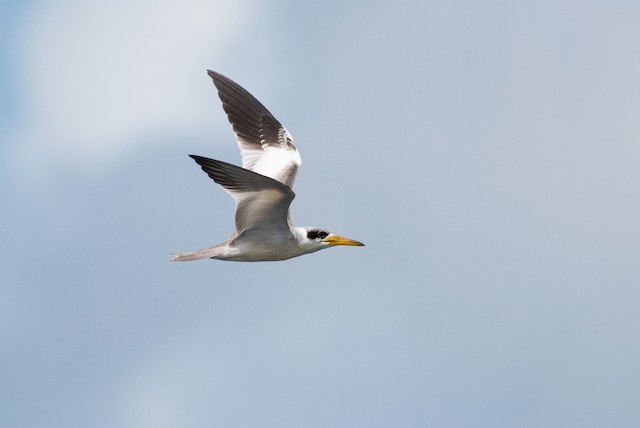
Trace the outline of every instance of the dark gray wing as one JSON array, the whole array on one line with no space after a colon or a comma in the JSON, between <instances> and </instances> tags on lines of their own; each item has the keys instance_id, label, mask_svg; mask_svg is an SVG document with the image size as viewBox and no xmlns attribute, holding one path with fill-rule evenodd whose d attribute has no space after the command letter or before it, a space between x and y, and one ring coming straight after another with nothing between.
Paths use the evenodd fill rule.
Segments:
<instances>
[{"instance_id":1,"label":"dark gray wing","mask_svg":"<svg viewBox=\"0 0 640 428\"><path fill-rule=\"evenodd\" d=\"M251 233L252 239L259 239L262 235L268 242L273 236L290 237L291 233L288 219L290 205L296 194L286 185L273 179L234 165L200 156L190 155L213 180L224 188L236 202L236 212L235 219L238 238L244 234Z\"/></svg>"},{"instance_id":2,"label":"dark gray wing","mask_svg":"<svg viewBox=\"0 0 640 428\"><path fill-rule=\"evenodd\" d=\"M273 115L258 100L242 87L230 79L216 72L207 70L216 87L229 121L232 125L242 156L242 166L247 169L277 180L291 187L301 162L299 154L289 133Z\"/></svg>"}]
</instances>

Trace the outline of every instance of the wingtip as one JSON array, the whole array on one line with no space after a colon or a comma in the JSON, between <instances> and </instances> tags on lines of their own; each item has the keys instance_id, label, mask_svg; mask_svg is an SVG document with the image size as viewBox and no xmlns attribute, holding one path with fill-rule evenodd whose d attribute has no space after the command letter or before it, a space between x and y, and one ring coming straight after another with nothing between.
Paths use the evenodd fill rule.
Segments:
<instances>
[{"instance_id":1,"label":"wingtip","mask_svg":"<svg viewBox=\"0 0 640 428\"><path fill-rule=\"evenodd\" d=\"M221 77L225 77L224 76L217 72L209 69L207 69L207 73L211 79L212 78L215 81L213 82L220 80Z\"/></svg>"},{"instance_id":2,"label":"wingtip","mask_svg":"<svg viewBox=\"0 0 640 428\"><path fill-rule=\"evenodd\" d=\"M208 158L203 156L195 155L190 155L192 154L188 155L191 158L197 163L201 165L204 163L211 161L212 160Z\"/></svg>"}]
</instances>

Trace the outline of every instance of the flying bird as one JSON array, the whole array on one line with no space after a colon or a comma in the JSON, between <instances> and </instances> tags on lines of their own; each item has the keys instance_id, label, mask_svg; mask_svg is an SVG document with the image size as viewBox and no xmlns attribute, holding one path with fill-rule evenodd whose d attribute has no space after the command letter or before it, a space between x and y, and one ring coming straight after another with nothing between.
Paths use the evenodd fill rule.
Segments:
<instances>
[{"instance_id":1,"label":"flying bird","mask_svg":"<svg viewBox=\"0 0 640 428\"><path fill-rule=\"evenodd\" d=\"M189 261L207 258L234 261L273 261L284 260L340 245L363 246L361 242L346 238L315 227L296 227L291 224L289 208L296 194L291 189L301 163L301 158L291 135L269 111L251 94L232 80L216 72L208 70L208 74L212 79L234 132L242 157L242 167L196 155L190 155L210 177L232 197L236 204L235 220L236 230L228 240L217 245L192 252L175 253L172 261Z\"/></svg>"}]
</instances>

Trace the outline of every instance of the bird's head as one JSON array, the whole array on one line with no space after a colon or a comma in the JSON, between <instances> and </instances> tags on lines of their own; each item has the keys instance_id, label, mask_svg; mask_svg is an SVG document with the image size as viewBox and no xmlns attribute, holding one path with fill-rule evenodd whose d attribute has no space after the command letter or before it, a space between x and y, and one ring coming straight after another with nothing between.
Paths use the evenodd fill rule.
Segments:
<instances>
[{"instance_id":1,"label":"bird's head","mask_svg":"<svg viewBox=\"0 0 640 428\"><path fill-rule=\"evenodd\" d=\"M340 245L353 246L365 246L361 242L337 235L321 229L313 227L302 228L302 244L313 251Z\"/></svg>"}]
</instances>

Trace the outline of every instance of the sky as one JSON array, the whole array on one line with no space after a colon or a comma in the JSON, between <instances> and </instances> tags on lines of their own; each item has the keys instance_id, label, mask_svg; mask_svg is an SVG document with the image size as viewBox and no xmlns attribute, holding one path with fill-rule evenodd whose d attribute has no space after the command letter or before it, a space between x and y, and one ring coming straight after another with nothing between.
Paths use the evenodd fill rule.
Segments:
<instances>
[{"instance_id":1,"label":"sky","mask_svg":"<svg viewBox=\"0 0 640 428\"><path fill-rule=\"evenodd\" d=\"M640 264L640 168L640 44L640 4L629 1L488 1L410 2L187 0L182 2L65 0L0 2L0 417L2 427L427 427L630 427L640 421ZM241 158L206 68L226 74L254 94L291 132L304 160L296 182L292 214L295 225L320 227L364 242L366 247L340 247L283 262L235 263L210 260L169 264L169 252L194 250L222 242L233 230L233 201L186 156L196 154L238 164Z\"/></svg>"}]
</instances>

